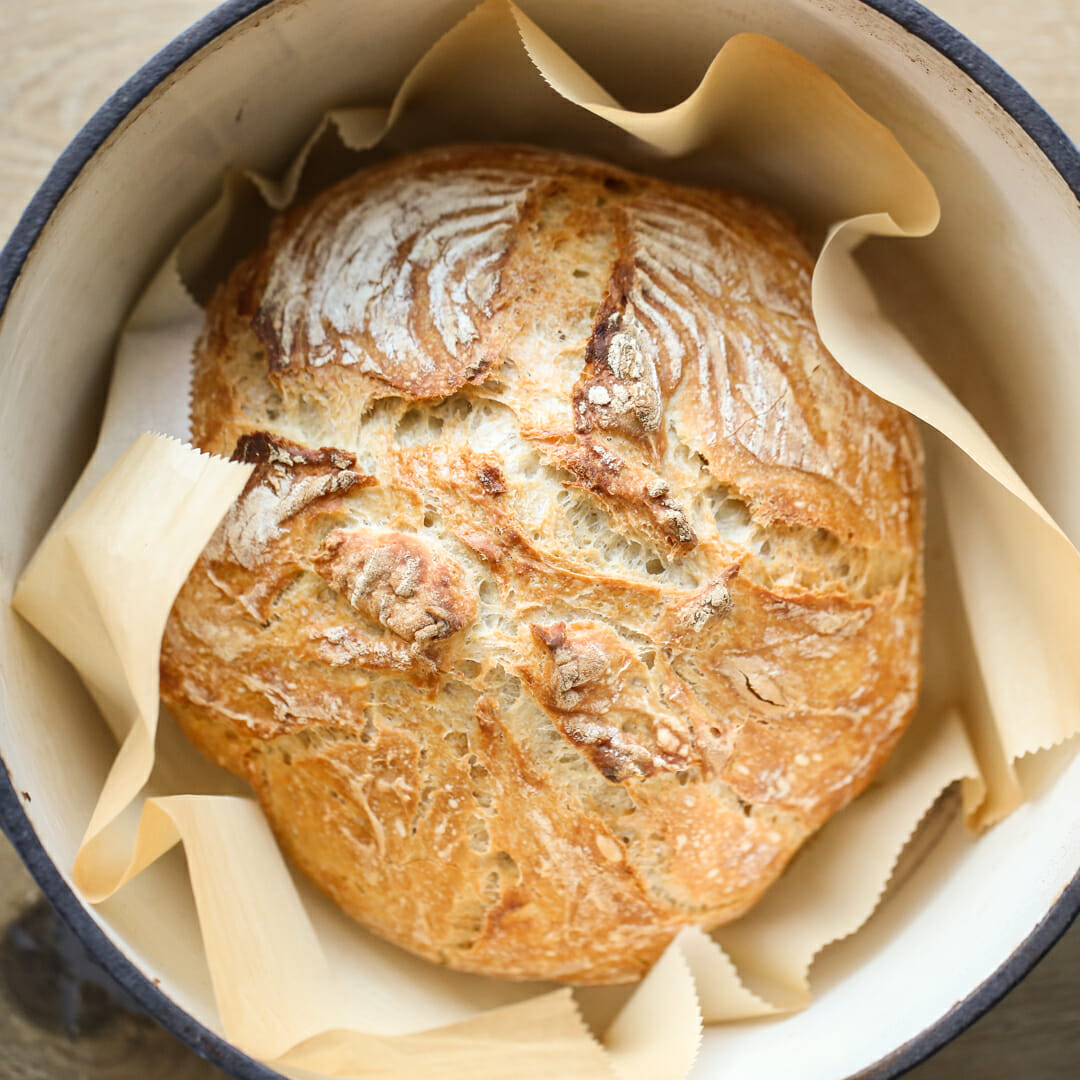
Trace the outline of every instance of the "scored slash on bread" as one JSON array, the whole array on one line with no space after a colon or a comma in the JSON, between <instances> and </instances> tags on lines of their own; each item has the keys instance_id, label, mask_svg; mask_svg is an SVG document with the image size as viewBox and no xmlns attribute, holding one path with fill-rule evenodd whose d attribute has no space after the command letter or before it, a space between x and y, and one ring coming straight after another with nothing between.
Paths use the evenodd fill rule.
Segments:
<instances>
[{"instance_id":1,"label":"scored slash on bread","mask_svg":"<svg viewBox=\"0 0 1080 1080\"><path fill-rule=\"evenodd\" d=\"M358 174L281 217L264 247L242 262L212 298L195 358L192 425L197 446L257 463L251 481L192 571L174 606L162 647L162 697L202 751L252 784L287 854L337 903L372 930L416 953L466 971L599 984L640 978L681 925L716 926L747 911L809 835L868 784L910 720L918 690L922 591L922 458L914 422L849 379L820 344L810 308L811 259L784 218L738 194L678 187L579 157L519 147L462 146L410 154Z\"/></svg>"}]
</instances>

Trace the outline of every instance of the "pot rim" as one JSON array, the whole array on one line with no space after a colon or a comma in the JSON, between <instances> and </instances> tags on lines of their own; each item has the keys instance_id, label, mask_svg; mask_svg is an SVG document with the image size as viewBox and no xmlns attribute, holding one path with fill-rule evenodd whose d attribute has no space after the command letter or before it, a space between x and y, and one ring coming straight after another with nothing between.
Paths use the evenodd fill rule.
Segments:
<instances>
[{"instance_id":1,"label":"pot rim","mask_svg":"<svg viewBox=\"0 0 1080 1080\"><path fill-rule=\"evenodd\" d=\"M134 965L100 927L52 861L34 829L0 757L0 825L49 901L98 963L133 998L144 1011L199 1055L238 1080L284 1080L282 1074L260 1063L190 1016ZM24 264L55 209L87 163L135 108L186 61L249 15L271 5L276 0L226 0L155 54L102 105L63 151L26 208L0 254L0 319ZM1080 150L1021 84L968 38L915 0L858 0L931 46L985 90L1024 130L1080 200ZM990 976L928 1027L847 1080L892 1080L916 1066L969 1027L1021 981L1067 930L1080 911L1080 867L1074 877L1030 934Z\"/></svg>"}]
</instances>

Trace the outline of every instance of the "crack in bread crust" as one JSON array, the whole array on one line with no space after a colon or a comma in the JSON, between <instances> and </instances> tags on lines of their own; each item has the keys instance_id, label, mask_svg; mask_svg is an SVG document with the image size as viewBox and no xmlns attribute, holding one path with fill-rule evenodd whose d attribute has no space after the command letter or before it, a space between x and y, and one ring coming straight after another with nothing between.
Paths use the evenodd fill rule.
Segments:
<instances>
[{"instance_id":1,"label":"crack in bread crust","mask_svg":"<svg viewBox=\"0 0 1080 1080\"><path fill-rule=\"evenodd\" d=\"M814 830L867 786L905 728L918 695L922 592L922 458L914 422L849 379L820 344L810 309L811 260L783 218L737 194L676 187L581 158L528 148L475 146L427 150L368 169L287 214L213 296L195 358L192 427L197 446L257 464L249 485L196 564L175 603L162 646L162 695L185 731L211 758L251 782L286 853L329 895L366 926L416 953L464 970L511 977L612 984L640 977L682 925L716 926L747 911Z\"/></svg>"}]
</instances>

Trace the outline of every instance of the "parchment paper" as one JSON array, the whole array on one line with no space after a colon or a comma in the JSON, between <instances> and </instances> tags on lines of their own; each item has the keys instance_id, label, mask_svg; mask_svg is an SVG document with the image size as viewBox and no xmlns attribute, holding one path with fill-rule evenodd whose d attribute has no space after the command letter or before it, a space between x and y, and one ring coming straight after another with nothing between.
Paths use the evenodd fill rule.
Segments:
<instances>
[{"instance_id":1,"label":"parchment paper","mask_svg":"<svg viewBox=\"0 0 1080 1080\"><path fill-rule=\"evenodd\" d=\"M198 223L149 288L122 337L100 443L89 466L19 584L15 606L76 665L122 745L75 862L75 881L90 901L103 900L180 839L184 845L222 1026L235 1045L293 1075L477 1078L565 1076L676 1080L691 1068L703 1022L730 1021L803 1007L809 1001L809 965L825 945L855 931L872 913L908 838L945 786L962 779L967 820L981 827L1008 813L1024 796L1012 762L1080 731L1080 557L961 404L881 315L851 253L865 235L922 236L936 228L939 205L927 179L889 133L812 64L767 38L743 33L726 43L689 99L661 113L628 113L519 10L503 0L488 0L434 46L406 79L391 106L342 109L325 117L280 181L232 175L218 204ZM139 800L154 765L159 640L172 600L203 545L245 481L247 470L186 448L190 354L203 317L181 280L200 293L276 209L376 157L455 138L510 139L575 149L678 179L738 184L782 204L825 240L812 282L815 317L828 349L852 375L927 424L932 530L947 527L955 559L928 563L927 676L919 715L878 781L816 836L752 913L714 935L685 930L618 1011L599 1047L581 1020L570 990L540 991L437 969L357 933L349 964L325 950L255 802L245 798L181 794ZM949 622L962 601L975 662L959 663ZM596 1014L604 995L579 995Z\"/></svg>"}]
</instances>

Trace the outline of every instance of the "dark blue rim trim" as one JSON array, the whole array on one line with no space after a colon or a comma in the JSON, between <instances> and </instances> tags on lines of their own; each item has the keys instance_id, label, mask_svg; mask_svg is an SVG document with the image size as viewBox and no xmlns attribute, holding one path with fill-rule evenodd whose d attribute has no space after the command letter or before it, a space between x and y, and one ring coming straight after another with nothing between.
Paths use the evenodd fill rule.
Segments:
<instances>
[{"instance_id":1,"label":"dark blue rim trim","mask_svg":"<svg viewBox=\"0 0 1080 1080\"><path fill-rule=\"evenodd\" d=\"M99 927L56 868L33 829L5 768L0 770L0 827L12 842L46 896L99 963L156 1020L200 1055L239 1080L283 1080L281 1075L244 1054L182 1010L128 960ZM154 89L197 52L240 21L274 0L227 0L156 54L101 107L63 152L26 209L0 256L0 317L24 263L55 208L88 161L120 124ZM977 83L1026 131L1080 199L1080 151L1021 85L962 34L914 0L861 0L937 50ZM958 1035L1009 992L1063 935L1080 911L1080 872L1043 919L997 971L935 1023L851 1080L891 1080L906 1072Z\"/></svg>"},{"instance_id":2,"label":"dark blue rim trim","mask_svg":"<svg viewBox=\"0 0 1080 1080\"><path fill-rule=\"evenodd\" d=\"M91 956L130 996L141 1009L202 1057L238 1080L283 1080L280 1074L254 1060L194 1019L169 998L118 949L91 917L54 864L32 828L6 770L0 768L0 827L18 851L35 880L56 911L82 942Z\"/></svg>"},{"instance_id":3,"label":"dark blue rim trim","mask_svg":"<svg viewBox=\"0 0 1080 1080\"><path fill-rule=\"evenodd\" d=\"M46 897L99 964L155 1020L200 1056L238 1080L285 1080L280 1074L251 1058L186 1013L133 964L105 934L54 865L33 828L5 767L0 768L0 827L13 844ZM244 18L266 6L273 0L228 0L178 36L154 56L105 102L63 151L28 206L0 254L0 319L25 261L59 202L95 153L141 102L190 58Z\"/></svg>"}]
</instances>

